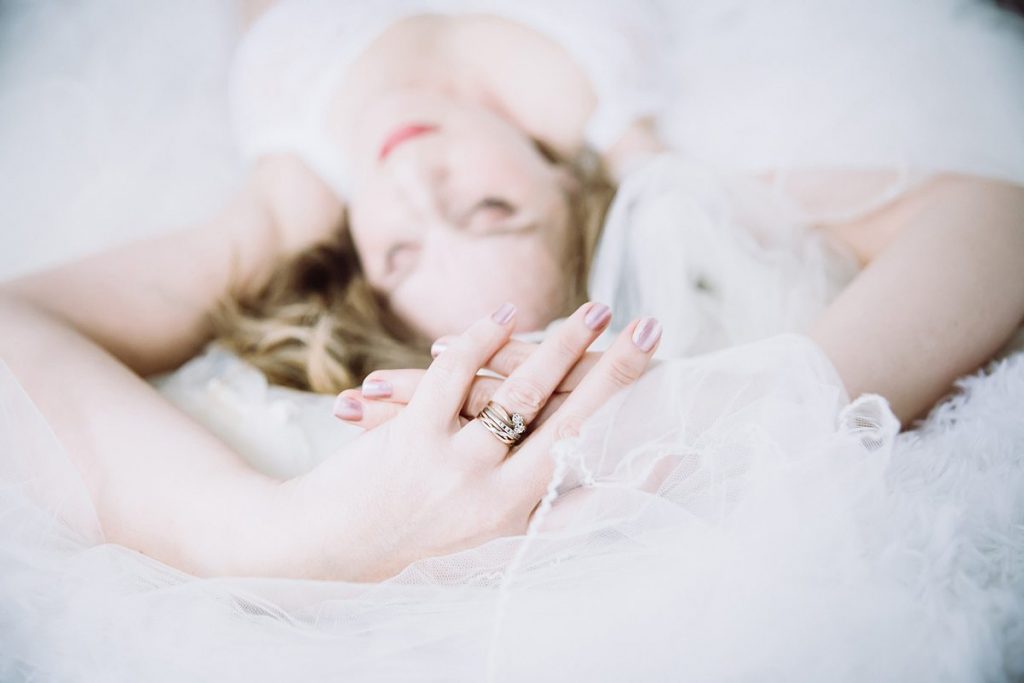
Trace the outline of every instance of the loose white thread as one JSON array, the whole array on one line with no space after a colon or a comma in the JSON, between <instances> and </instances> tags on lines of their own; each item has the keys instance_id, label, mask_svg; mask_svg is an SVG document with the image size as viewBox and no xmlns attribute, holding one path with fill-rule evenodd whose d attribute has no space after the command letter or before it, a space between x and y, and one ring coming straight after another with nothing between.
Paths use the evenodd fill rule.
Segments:
<instances>
[{"instance_id":1,"label":"loose white thread","mask_svg":"<svg viewBox=\"0 0 1024 683\"><path fill-rule=\"evenodd\" d=\"M499 641L509 598L509 585L512 575L523 561L530 541L539 524L547 514L558 494L557 490L564 478L567 467L566 462L566 455L570 445L578 441L578 437L557 442L552 450L555 457L555 467L544 496L532 518L521 543L505 571L500 584L496 601L495 614L491 635L487 648L487 661L485 679L488 683L494 683L496 674L497 658L496 645Z\"/></svg>"}]
</instances>

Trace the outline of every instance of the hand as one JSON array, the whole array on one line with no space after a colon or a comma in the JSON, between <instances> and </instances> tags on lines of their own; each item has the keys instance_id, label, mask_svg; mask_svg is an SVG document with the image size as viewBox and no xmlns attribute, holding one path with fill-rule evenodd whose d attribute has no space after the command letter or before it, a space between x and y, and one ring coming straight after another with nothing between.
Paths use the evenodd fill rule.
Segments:
<instances>
[{"instance_id":1,"label":"hand","mask_svg":"<svg viewBox=\"0 0 1024 683\"><path fill-rule=\"evenodd\" d=\"M511 450L477 420L465 422L458 417L477 371L507 343L512 330L510 309L504 307L457 337L421 376L406 407L392 418L368 430L307 475L285 483L284 497L290 528L304 528L296 555L309 561L306 575L360 580L378 580L392 576L417 559L456 552L498 537L523 533L546 489L554 467L548 451L555 440L577 434L583 422L616 391L632 384L647 366L660 337L660 326L652 319L632 323L539 428L533 423L549 399L611 317L600 303L582 306L498 387L493 398L509 411L522 413L531 428L526 439Z\"/></svg>"},{"instance_id":2,"label":"hand","mask_svg":"<svg viewBox=\"0 0 1024 683\"><path fill-rule=\"evenodd\" d=\"M426 371L421 369L390 369L374 371L365 378L361 388L346 390L339 397L337 418L371 429L394 417L406 407ZM463 421L471 420L486 406L502 383L536 351L541 345L510 339L486 362L485 369L501 377L479 375L475 377L460 414ZM586 351L565 376L550 397L533 423L537 428L547 420L602 356L602 352ZM430 351L435 358L452 342L452 336L438 338Z\"/></svg>"}]
</instances>

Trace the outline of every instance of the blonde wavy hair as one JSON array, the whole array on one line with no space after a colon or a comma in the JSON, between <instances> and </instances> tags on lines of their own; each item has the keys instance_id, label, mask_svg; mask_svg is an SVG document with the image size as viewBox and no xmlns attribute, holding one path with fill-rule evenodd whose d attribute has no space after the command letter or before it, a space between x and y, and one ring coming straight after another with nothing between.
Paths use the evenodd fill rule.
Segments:
<instances>
[{"instance_id":1,"label":"blonde wavy hair","mask_svg":"<svg viewBox=\"0 0 1024 683\"><path fill-rule=\"evenodd\" d=\"M370 286L362 270L343 215L331 238L277 264L268 279L257 291L243 295L233 293L222 297L210 315L215 340L261 370L271 383L319 393L335 393L359 385L370 370L387 368L426 367L431 360L429 348L432 341L416 334L391 312L384 298ZM588 149L573 159L561 159L539 141L536 145L549 162L565 167L576 180L575 188L567 198L571 223L578 229L570 231L578 241L573 262L566 264L569 273L562 315L568 314L586 300L586 282L606 213L616 190L598 156Z\"/></svg>"}]
</instances>

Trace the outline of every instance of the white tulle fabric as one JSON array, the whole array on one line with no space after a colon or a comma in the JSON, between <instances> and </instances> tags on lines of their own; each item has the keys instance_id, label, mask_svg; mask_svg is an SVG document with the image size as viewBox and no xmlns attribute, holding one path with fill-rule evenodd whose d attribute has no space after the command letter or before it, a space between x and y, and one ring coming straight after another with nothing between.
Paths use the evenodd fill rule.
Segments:
<instances>
[{"instance_id":1,"label":"white tulle fabric","mask_svg":"<svg viewBox=\"0 0 1024 683\"><path fill-rule=\"evenodd\" d=\"M910 65L954 85L959 110L987 114L956 129L946 109L901 132L900 145L933 155L923 171L959 170L1023 181L1020 129L999 122L1021 105L1022 95L998 85L1024 51L1007 37L1020 25L975 3L930 2L823 2L835 16L804 3L680 3L678 24L706 58L706 74L691 61L684 79L696 99L673 129L684 153L655 156L637 164L619 192L598 255L591 290L615 306L617 326L639 312L656 312L666 327L658 363L634 388L617 396L574 438L556 444L557 473L536 524L526 536L498 540L454 555L419 561L384 583L193 577L105 539L82 479L13 375L0 365L0 680L95 681L185 681L375 680L1012 681L1024 676L1024 358L1019 339L993 364L967 379L914 430L902 433L884 400L870 395L850 401L829 361L801 330L855 272L851 260L811 231L812 212L790 200L783 185L763 186L732 173L796 149L825 166L884 164L903 179L883 192L904 191L920 176L888 158L893 137L864 135L850 143L785 145L806 128L782 115L830 111L830 100L871 86L894 96L909 82ZM214 346L155 385L264 471L287 477L316 466L358 432L330 417L331 398L269 386L255 370ZM815 69L772 96L782 62L770 59L771 80L756 68L769 45L805 63L871 65L856 79L809 80ZM741 120L786 123L770 141L744 133L739 112L721 107L717 125L709 113L729 97L765 105ZM951 49L903 60L895 45L924 46L928 36ZM879 126L886 108L849 109L849 120ZM827 208L826 213L865 211L882 194ZM886 34L877 52L851 51L858 39ZM975 69L987 62L993 82L977 82Z\"/></svg>"},{"instance_id":2,"label":"white tulle fabric","mask_svg":"<svg viewBox=\"0 0 1024 683\"><path fill-rule=\"evenodd\" d=\"M809 681L1010 680L1024 673L1024 430L1019 419L1024 359L1018 354L961 384L961 395L941 407L919 430L901 435L883 400L868 396L849 404L831 366L807 337L783 335L692 359L663 361L633 390L614 399L575 439L558 443L559 492L532 533L412 565L393 579L377 585L271 579L199 579L103 540L84 487L12 376L0 381L4 468L0 494L0 627L5 635L0 666L5 681L30 673L41 680L254 681L301 680L763 680ZM238 361L214 351L196 360L177 377L213 370L213 378L229 377L246 425L282 422L281 405L302 406L288 391L256 386ZM204 392L229 395L208 383L190 385L195 405ZM301 422L300 411L281 425L294 430Z\"/></svg>"},{"instance_id":3,"label":"white tulle fabric","mask_svg":"<svg viewBox=\"0 0 1024 683\"><path fill-rule=\"evenodd\" d=\"M670 357L690 355L764 337L782 331L805 330L824 306L857 272L856 260L813 228L800 211L763 183L699 163L674 152L648 157L621 183L608 215L594 263L589 289L592 298L610 303L617 315L601 342L605 343L634 317L653 314L663 321L665 331L660 353Z\"/></svg>"},{"instance_id":4,"label":"white tulle fabric","mask_svg":"<svg viewBox=\"0 0 1024 683\"><path fill-rule=\"evenodd\" d=\"M501 539L457 554L423 560L383 583L193 577L118 545L106 543L82 480L13 376L0 373L0 632L0 679L30 674L44 680L251 681L302 680L762 680L810 681L1009 680L1024 674L1024 428L1018 415L1024 390L1024 354L1010 347L1004 359L968 380L916 430L902 434L884 399L868 395L850 402L831 364L809 337L784 330L802 325L850 273L848 263L803 229L749 232L715 200L732 195L737 206L763 191L666 154L650 160L621 195L614 210L635 228L613 268L603 253L594 286L618 274L626 308L666 289L674 293L650 303L666 306L666 352L635 388L620 394L587 424L581 436L555 445L556 474L535 524L525 536ZM269 386L258 372L215 345L181 369L153 381L163 394L210 427L260 469L285 477L309 470L359 432L330 417L331 398ZM722 262L712 282L689 287L701 248ZM759 225L786 226L763 204ZM669 214L695 228L673 232L664 229ZM732 342L736 346L683 358L678 355ZM707 332L671 340L694 324ZM743 321L761 300L766 314Z\"/></svg>"}]
</instances>

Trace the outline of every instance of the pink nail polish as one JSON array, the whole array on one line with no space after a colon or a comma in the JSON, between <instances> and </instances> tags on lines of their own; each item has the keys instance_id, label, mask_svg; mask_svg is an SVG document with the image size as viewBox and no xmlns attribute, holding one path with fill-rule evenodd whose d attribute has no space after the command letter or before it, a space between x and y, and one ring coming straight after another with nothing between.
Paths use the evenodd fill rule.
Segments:
<instances>
[{"instance_id":1,"label":"pink nail polish","mask_svg":"<svg viewBox=\"0 0 1024 683\"><path fill-rule=\"evenodd\" d=\"M431 355L435 358L443 352L447 348L448 344L441 340L437 340L432 344L431 349Z\"/></svg>"},{"instance_id":2,"label":"pink nail polish","mask_svg":"<svg viewBox=\"0 0 1024 683\"><path fill-rule=\"evenodd\" d=\"M387 398L391 396L393 392L393 387L391 383L387 381L378 379L372 379L363 381L361 389L362 395L366 398L376 399L377 398Z\"/></svg>"},{"instance_id":3,"label":"pink nail polish","mask_svg":"<svg viewBox=\"0 0 1024 683\"><path fill-rule=\"evenodd\" d=\"M363 411L362 404L357 400L345 395L339 395L335 402L333 410L334 415L341 419L349 421L358 421L362 419L363 415Z\"/></svg>"},{"instance_id":4,"label":"pink nail polish","mask_svg":"<svg viewBox=\"0 0 1024 683\"><path fill-rule=\"evenodd\" d=\"M512 303L504 303L491 316L492 320L498 324L503 325L509 322L515 313L516 309Z\"/></svg>"},{"instance_id":5,"label":"pink nail polish","mask_svg":"<svg viewBox=\"0 0 1024 683\"><path fill-rule=\"evenodd\" d=\"M605 304L593 302L584 317L584 323L590 329L595 331L606 325L611 318L611 312L609 307Z\"/></svg>"},{"instance_id":6,"label":"pink nail polish","mask_svg":"<svg viewBox=\"0 0 1024 683\"><path fill-rule=\"evenodd\" d=\"M634 329L632 340L636 346L645 352L649 352L654 347L661 335L662 331L662 325L654 318L648 317L642 319Z\"/></svg>"}]
</instances>

